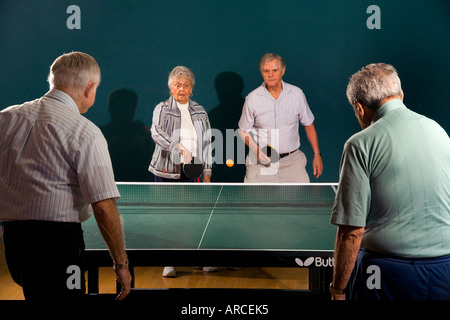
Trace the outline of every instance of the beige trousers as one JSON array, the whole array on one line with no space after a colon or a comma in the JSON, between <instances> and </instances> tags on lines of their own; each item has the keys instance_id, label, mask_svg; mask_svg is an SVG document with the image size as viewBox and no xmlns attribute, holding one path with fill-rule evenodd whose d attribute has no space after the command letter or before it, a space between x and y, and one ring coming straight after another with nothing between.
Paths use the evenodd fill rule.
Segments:
<instances>
[{"instance_id":1,"label":"beige trousers","mask_svg":"<svg viewBox=\"0 0 450 320\"><path fill-rule=\"evenodd\" d=\"M293 153L281 159L276 163L272 163L268 166L256 163L256 156L251 151L246 158L246 174L244 180L245 183L309 183L310 181L306 168L307 160L305 155L302 151L298 150Z\"/></svg>"}]
</instances>

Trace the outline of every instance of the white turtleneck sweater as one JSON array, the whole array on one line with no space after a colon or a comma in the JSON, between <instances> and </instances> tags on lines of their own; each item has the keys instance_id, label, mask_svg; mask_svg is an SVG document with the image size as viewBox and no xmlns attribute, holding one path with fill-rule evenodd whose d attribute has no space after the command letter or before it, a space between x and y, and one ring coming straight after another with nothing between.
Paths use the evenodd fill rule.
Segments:
<instances>
[{"instance_id":1,"label":"white turtleneck sweater","mask_svg":"<svg viewBox=\"0 0 450 320\"><path fill-rule=\"evenodd\" d=\"M193 157L198 157L197 135L188 109L189 103L183 104L177 102L177 105L181 113L180 143L186 148L191 151Z\"/></svg>"}]
</instances>

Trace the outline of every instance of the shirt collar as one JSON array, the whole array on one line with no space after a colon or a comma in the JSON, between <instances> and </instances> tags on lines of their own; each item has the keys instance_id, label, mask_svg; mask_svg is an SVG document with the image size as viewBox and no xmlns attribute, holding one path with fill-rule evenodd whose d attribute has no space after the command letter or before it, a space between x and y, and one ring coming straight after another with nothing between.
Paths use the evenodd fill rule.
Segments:
<instances>
[{"instance_id":1,"label":"shirt collar","mask_svg":"<svg viewBox=\"0 0 450 320\"><path fill-rule=\"evenodd\" d=\"M281 79L282 86L282 90L280 94L280 97L285 93L289 92L290 90L289 86L282 80ZM263 88L262 92L260 92L260 95L269 95L271 98L272 96L269 92L266 87L265 83L264 81L261 85L262 89Z\"/></svg>"},{"instance_id":2,"label":"shirt collar","mask_svg":"<svg viewBox=\"0 0 450 320\"><path fill-rule=\"evenodd\" d=\"M398 99L394 99L385 103L379 107L374 116L372 123L375 122L386 115L389 112L398 109L402 108L406 108L406 106L404 105L402 100Z\"/></svg>"},{"instance_id":3,"label":"shirt collar","mask_svg":"<svg viewBox=\"0 0 450 320\"><path fill-rule=\"evenodd\" d=\"M178 107L178 106L177 102L173 96L172 94L168 100L169 109L177 109ZM188 107L189 109L193 109L193 107L197 105L197 103L190 99L189 99L188 103Z\"/></svg>"},{"instance_id":4,"label":"shirt collar","mask_svg":"<svg viewBox=\"0 0 450 320\"><path fill-rule=\"evenodd\" d=\"M57 100L61 102L63 102L63 104L67 106L74 111L75 111L79 114L81 113L80 112L76 104L72 98L66 93L60 90L56 89L51 89L50 91L46 93L45 97L46 97Z\"/></svg>"}]
</instances>

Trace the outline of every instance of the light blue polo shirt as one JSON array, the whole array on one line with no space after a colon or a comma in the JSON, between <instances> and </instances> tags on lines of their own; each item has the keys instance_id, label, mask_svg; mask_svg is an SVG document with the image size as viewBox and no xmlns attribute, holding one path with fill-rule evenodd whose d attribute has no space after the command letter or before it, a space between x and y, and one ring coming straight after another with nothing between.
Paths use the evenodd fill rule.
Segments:
<instances>
[{"instance_id":1,"label":"light blue polo shirt","mask_svg":"<svg viewBox=\"0 0 450 320\"><path fill-rule=\"evenodd\" d=\"M401 100L390 100L378 109L371 125L353 136L346 142L341 161L339 186L331 218L331 224L365 227L361 247L380 253L401 257L419 258L424 257L435 257L450 254L450 141L446 131L434 121L407 109Z\"/></svg>"}]
</instances>

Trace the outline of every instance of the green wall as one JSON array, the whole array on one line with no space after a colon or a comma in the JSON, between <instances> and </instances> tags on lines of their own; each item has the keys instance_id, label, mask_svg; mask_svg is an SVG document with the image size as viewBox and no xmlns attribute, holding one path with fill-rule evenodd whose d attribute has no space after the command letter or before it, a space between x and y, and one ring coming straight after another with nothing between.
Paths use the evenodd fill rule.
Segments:
<instances>
[{"instance_id":1,"label":"green wall","mask_svg":"<svg viewBox=\"0 0 450 320\"><path fill-rule=\"evenodd\" d=\"M2 0L0 4L0 109L42 96L49 89L46 80L49 66L62 52L83 51L95 56L102 70L102 83L98 90L96 103L85 116L101 127L109 123L108 98L111 92L118 88L127 88L134 91L138 97L136 120L150 127L154 105L168 97L167 78L169 72L175 65L186 65L194 71L197 80L193 99L203 105L209 113L213 127L236 129L242 105L242 98L263 82L257 66L259 59L265 52L277 52L285 58L287 65L284 80L302 88L316 117L315 123L324 160L324 172L322 177L311 182L336 182L343 143L360 129L344 94L349 76L370 62L384 62L393 64L398 70L404 88L406 105L413 110L435 119L449 132L450 126L450 107L446 98L450 90L450 1L444 0L411 1L349 0L269 1L255 0L125 1ZM216 167L215 181L243 181L243 166L237 166L232 169ZM65 11L73 3L80 8L81 29L69 29L66 23L74 13ZM380 7L380 29L369 29L366 23L373 13L366 10L371 4ZM138 180L135 173L127 175L127 166L116 164L115 170L122 180ZM301 129L302 148L309 158L308 169L311 175L311 149ZM129 159L149 157L152 148L148 146L149 152L135 156L129 147L127 152ZM152 180L143 164L141 180ZM141 146L149 145L142 136Z\"/></svg>"}]
</instances>

